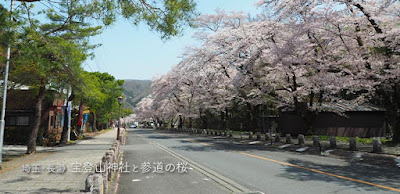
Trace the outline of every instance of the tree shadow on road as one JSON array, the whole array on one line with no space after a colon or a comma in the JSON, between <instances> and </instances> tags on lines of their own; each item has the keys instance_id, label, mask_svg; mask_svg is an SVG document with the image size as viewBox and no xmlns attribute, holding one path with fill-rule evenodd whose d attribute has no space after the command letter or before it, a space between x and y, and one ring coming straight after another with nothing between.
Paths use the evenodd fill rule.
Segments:
<instances>
[{"instance_id":1,"label":"tree shadow on road","mask_svg":"<svg viewBox=\"0 0 400 194\"><path fill-rule=\"evenodd\" d=\"M391 168L377 167L368 165L364 165L356 163L349 163L345 166L341 165L336 165L320 164L312 162L295 159L288 159L286 162L300 166L321 171L326 173L330 173L342 177L342 178L329 175L318 172L314 172L310 170L287 166L284 174L278 175L282 177L299 181L307 182L311 181L330 182L360 190L361 191L372 191L378 193L385 191L390 191L389 189L381 188L375 185L375 186L363 183L360 183L363 181L373 184L380 185L397 189L400 189L400 170ZM356 180L360 180L360 182L349 180L346 178L350 178ZM343 191L338 191L339 193Z\"/></svg>"},{"instance_id":2,"label":"tree shadow on road","mask_svg":"<svg viewBox=\"0 0 400 194\"><path fill-rule=\"evenodd\" d=\"M19 177L15 179L5 181L4 183L11 183L24 182L30 180L32 180L32 178L24 176L23 177Z\"/></svg>"}]
</instances>

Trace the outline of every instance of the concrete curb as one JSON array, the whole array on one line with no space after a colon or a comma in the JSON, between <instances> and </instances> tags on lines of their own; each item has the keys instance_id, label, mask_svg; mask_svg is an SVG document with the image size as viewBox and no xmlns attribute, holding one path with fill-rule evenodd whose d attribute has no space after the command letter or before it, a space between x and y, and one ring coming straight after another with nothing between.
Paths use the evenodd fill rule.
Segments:
<instances>
[{"instance_id":1,"label":"concrete curb","mask_svg":"<svg viewBox=\"0 0 400 194\"><path fill-rule=\"evenodd\" d=\"M85 192L89 193L100 194L108 193L109 191L109 183L113 180L112 178L118 173L111 168L115 164L120 164L122 155L120 149L120 142L116 140L115 140L111 147L107 150L100 163L96 164L96 166L95 173L88 175L88 176L85 182ZM120 141L125 142L126 138L126 137L125 133L124 136L122 140Z\"/></svg>"}]
</instances>

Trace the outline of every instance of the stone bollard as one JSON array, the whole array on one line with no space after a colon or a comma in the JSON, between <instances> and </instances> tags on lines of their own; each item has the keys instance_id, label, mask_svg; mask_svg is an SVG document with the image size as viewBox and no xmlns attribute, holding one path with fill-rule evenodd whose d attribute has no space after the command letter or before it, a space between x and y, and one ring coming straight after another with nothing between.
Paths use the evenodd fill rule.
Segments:
<instances>
[{"instance_id":1,"label":"stone bollard","mask_svg":"<svg viewBox=\"0 0 400 194\"><path fill-rule=\"evenodd\" d=\"M108 171L107 176L107 180L110 181L112 176L111 177L112 173L111 168L108 168L108 166L114 163L113 160L113 156L109 155L106 155L107 165L108 165L107 168L109 169L105 169Z\"/></svg>"},{"instance_id":2,"label":"stone bollard","mask_svg":"<svg viewBox=\"0 0 400 194\"><path fill-rule=\"evenodd\" d=\"M100 194L104 193L103 177L99 174L89 174L85 182L85 191L88 192L96 194Z\"/></svg>"},{"instance_id":3,"label":"stone bollard","mask_svg":"<svg viewBox=\"0 0 400 194\"><path fill-rule=\"evenodd\" d=\"M271 137L269 133L265 133L265 141L270 141L271 139Z\"/></svg>"},{"instance_id":4,"label":"stone bollard","mask_svg":"<svg viewBox=\"0 0 400 194\"><path fill-rule=\"evenodd\" d=\"M337 144L336 137L332 136L330 138L330 148L336 148L337 146Z\"/></svg>"},{"instance_id":5,"label":"stone bollard","mask_svg":"<svg viewBox=\"0 0 400 194\"><path fill-rule=\"evenodd\" d=\"M373 152L376 153L381 153L382 151L381 143L379 139L374 139L372 143L373 145Z\"/></svg>"},{"instance_id":6,"label":"stone bollard","mask_svg":"<svg viewBox=\"0 0 400 194\"><path fill-rule=\"evenodd\" d=\"M313 147L318 147L320 143L319 137L317 136L313 136Z\"/></svg>"},{"instance_id":7,"label":"stone bollard","mask_svg":"<svg viewBox=\"0 0 400 194\"><path fill-rule=\"evenodd\" d=\"M253 138L253 136L252 132L249 132L249 140L252 140Z\"/></svg>"},{"instance_id":8,"label":"stone bollard","mask_svg":"<svg viewBox=\"0 0 400 194\"><path fill-rule=\"evenodd\" d=\"M102 158L102 162L97 164L96 165L95 173L99 173L102 177L103 181L104 193L105 191L105 194L108 189L108 174L107 165L108 167L107 162L105 156Z\"/></svg>"},{"instance_id":9,"label":"stone bollard","mask_svg":"<svg viewBox=\"0 0 400 194\"><path fill-rule=\"evenodd\" d=\"M111 158L111 160L107 162L113 163L115 160L114 153L116 152L113 150L109 150L107 151L106 152L106 157L110 156L109 157Z\"/></svg>"},{"instance_id":10,"label":"stone bollard","mask_svg":"<svg viewBox=\"0 0 400 194\"><path fill-rule=\"evenodd\" d=\"M102 174L104 182L106 183L108 180L109 172L107 168L111 165L109 164L106 156L103 156L102 159L102 161L96 170L97 172ZM106 184L105 186L107 186Z\"/></svg>"},{"instance_id":11,"label":"stone bollard","mask_svg":"<svg viewBox=\"0 0 400 194\"><path fill-rule=\"evenodd\" d=\"M299 134L298 137L298 144L300 145L304 145L305 143L305 138L303 134Z\"/></svg>"},{"instance_id":12,"label":"stone bollard","mask_svg":"<svg viewBox=\"0 0 400 194\"><path fill-rule=\"evenodd\" d=\"M286 144L292 144L291 135L290 134L286 134Z\"/></svg>"},{"instance_id":13,"label":"stone bollard","mask_svg":"<svg viewBox=\"0 0 400 194\"><path fill-rule=\"evenodd\" d=\"M280 135L281 134L277 133L275 135L275 142L278 142L278 144L281 140Z\"/></svg>"},{"instance_id":14,"label":"stone bollard","mask_svg":"<svg viewBox=\"0 0 400 194\"><path fill-rule=\"evenodd\" d=\"M352 137L349 139L349 149L352 151L356 150L356 138Z\"/></svg>"},{"instance_id":15,"label":"stone bollard","mask_svg":"<svg viewBox=\"0 0 400 194\"><path fill-rule=\"evenodd\" d=\"M256 134L256 140L259 141L261 140L261 134L262 133L258 132Z\"/></svg>"}]
</instances>

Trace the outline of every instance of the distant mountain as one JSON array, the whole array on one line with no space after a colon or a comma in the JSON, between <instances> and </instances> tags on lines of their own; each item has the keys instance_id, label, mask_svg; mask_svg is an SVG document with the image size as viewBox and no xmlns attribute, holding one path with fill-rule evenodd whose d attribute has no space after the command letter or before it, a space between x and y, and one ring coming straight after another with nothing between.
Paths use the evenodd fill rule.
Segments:
<instances>
[{"instance_id":1,"label":"distant mountain","mask_svg":"<svg viewBox=\"0 0 400 194\"><path fill-rule=\"evenodd\" d=\"M150 89L151 84L151 80L133 80L129 79L127 80L123 80L125 81L123 87L123 94L125 99L125 103L127 107L133 108L141 99L147 96L151 93L151 87Z\"/></svg>"}]
</instances>

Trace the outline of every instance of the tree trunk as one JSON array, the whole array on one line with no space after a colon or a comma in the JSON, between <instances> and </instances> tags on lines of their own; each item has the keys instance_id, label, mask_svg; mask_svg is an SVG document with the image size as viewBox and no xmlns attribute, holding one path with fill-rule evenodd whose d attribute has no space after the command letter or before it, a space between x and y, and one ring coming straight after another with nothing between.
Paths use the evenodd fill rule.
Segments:
<instances>
[{"instance_id":1,"label":"tree trunk","mask_svg":"<svg viewBox=\"0 0 400 194\"><path fill-rule=\"evenodd\" d=\"M400 143L400 120L399 115L397 115L394 122L393 131L393 137L392 141L396 143Z\"/></svg>"},{"instance_id":2,"label":"tree trunk","mask_svg":"<svg viewBox=\"0 0 400 194\"><path fill-rule=\"evenodd\" d=\"M313 107L314 97L315 95L313 91L311 91L310 96L309 103L309 107L313 108L311 107Z\"/></svg>"},{"instance_id":3,"label":"tree trunk","mask_svg":"<svg viewBox=\"0 0 400 194\"><path fill-rule=\"evenodd\" d=\"M248 112L247 117L248 128L244 130L249 131L253 131L254 126L253 123L254 125L253 120L253 109L251 104L250 103L246 103L247 105Z\"/></svg>"},{"instance_id":4,"label":"tree trunk","mask_svg":"<svg viewBox=\"0 0 400 194\"><path fill-rule=\"evenodd\" d=\"M93 121L92 132L95 132L97 129L97 117L96 113L93 113Z\"/></svg>"},{"instance_id":5,"label":"tree trunk","mask_svg":"<svg viewBox=\"0 0 400 194\"><path fill-rule=\"evenodd\" d=\"M38 134L39 137L43 137L48 138L49 136L48 126L49 116L50 107L46 107L44 110L44 114L42 116L41 114L41 119L40 123L43 124L45 124L46 127L45 128L40 134Z\"/></svg>"},{"instance_id":6,"label":"tree trunk","mask_svg":"<svg viewBox=\"0 0 400 194\"><path fill-rule=\"evenodd\" d=\"M395 83L392 87L393 92L392 95L392 101L389 106L393 111L393 116L394 114L393 121L393 137L392 141L398 143L400 143L400 104L398 100L400 97L400 87L398 83ZM387 110L389 110L388 108Z\"/></svg>"},{"instance_id":7,"label":"tree trunk","mask_svg":"<svg viewBox=\"0 0 400 194\"><path fill-rule=\"evenodd\" d=\"M64 113L64 119L65 117L64 121L63 128L60 141L60 144L67 144L68 142L67 143L68 135L68 113L67 108L65 108ZM67 103L68 105L68 102Z\"/></svg>"},{"instance_id":8,"label":"tree trunk","mask_svg":"<svg viewBox=\"0 0 400 194\"><path fill-rule=\"evenodd\" d=\"M260 122L259 123L260 119L259 120L260 116L260 109L261 105L259 104L254 107L253 122L255 126L254 127L254 132L259 132L261 131Z\"/></svg>"},{"instance_id":9,"label":"tree trunk","mask_svg":"<svg viewBox=\"0 0 400 194\"><path fill-rule=\"evenodd\" d=\"M170 122L172 123L170 124L171 128L174 128L174 120L172 118Z\"/></svg>"},{"instance_id":10,"label":"tree trunk","mask_svg":"<svg viewBox=\"0 0 400 194\"><path fill-rule=\"evenodd\" d=\"M222 130L227 130L229 128L228 123L229 119L228 121L229 117L228 110L229 109L225 108L225 126L224 124L225 128Z\"/></svg>"},{"instance_id":11,"label":"tree trunk","mask_svg":"<svg viewBox=\"0 0 400 194\"><path fill-rule=\"evenodd\" d=\"M222 111L220 111L220 121L219 130L224 130L225 126L225 113Z\"/></svg>"},{"instance_id":12,"label":"tree trunk","mask_svg":"<svg viewBox=\"0 0 400 194\"><path fill-rule=\"evenodd\" d=\"M36 115L35 116L35 124L30 136L28 140L27 149L27 154L35 153L36 151L36 144L38 132L39 130L42 113L42 104L46 93L45 80L42 79L41 82L42 84L39 89L39 93L36 100L35 111Z\"/></svg>"},{"instance_id":13,"label":"tree trunk","mask_svg":"<svg viewBox=\"0 0 400 194\"><path fill-rule=\"evenodd\" d=\"M183 121L181 116L179 116L179 121L178 128L181 129L183 128Z\"/></svg>"}]
</instances>

